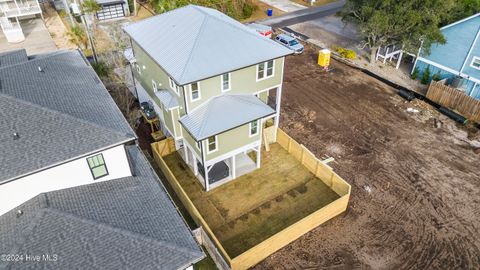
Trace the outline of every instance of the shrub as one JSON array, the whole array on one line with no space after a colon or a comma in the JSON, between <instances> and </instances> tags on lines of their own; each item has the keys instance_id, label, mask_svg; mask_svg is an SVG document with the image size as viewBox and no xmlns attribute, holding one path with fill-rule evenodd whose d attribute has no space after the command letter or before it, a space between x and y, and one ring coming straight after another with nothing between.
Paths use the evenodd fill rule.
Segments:
<instances>
[{"instance_id":1,"label":"shrub","mask_svg":"<svg viewBox=\"0 0 480 270\"><path fill-rule=\"evenodd\" d=\"M340 54L340 55L342 58L351 59L355 59L356 55L355 51L343 48L344 47L333 47L333 50Z\"/></svg>"},{"instance_id":2,"label":"shrub","mask_svg":"<svg viewBox=\"0 0 480 270\"><path fill-rule=\"evenodd\" d=\"M418 79L419 73L419 71L417 67L415 67L415 68L410 77L412 77L410 78L414 80Z\"/></svg>"},{"instance_id":3,"label":"shrub","mask_svg":"<svg viewBox=\"0 0 480 270\"><path fill-rule=\"evenodd\" d=\"M438 72L432 76L432 80L435 81L440 81L441 80L441 76L439 72Z\"/></svg>"},{"instance_id":4,"label":"shrub","mask_svg":"<svg viewBox=\"0 0 480 270\"><path fill-rule=\"evenodd\" d=\"M109 67L108 64L103 61L99 61L97 62L95 64L95 62L91 64L91 65L99 77L104 78L108 77L111 71L110 65Z\"/></svg>"},{"instance_id":5,"label":"shrub","mask_svg":"<svg viewBox=\"0 0 480 270\"><path fill-rule=\"evenodd\" d=\"M423 73L422 77L421 78L421 83L424 84L428 84L430 80L430 66L427 66L427 68Z\"/></svg>"}]
</instances>

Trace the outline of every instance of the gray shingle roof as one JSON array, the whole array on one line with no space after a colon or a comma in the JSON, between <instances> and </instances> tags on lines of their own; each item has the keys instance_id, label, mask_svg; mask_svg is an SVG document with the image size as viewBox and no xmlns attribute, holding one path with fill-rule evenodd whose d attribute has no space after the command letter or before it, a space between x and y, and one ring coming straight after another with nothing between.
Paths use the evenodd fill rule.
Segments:
<instances>
[{"instance_id":1,"label":"gray shingle roof","mask_svg":"<svg viewBox=\"0 0 480 270\"><path fill-rule=\"evenodd\" d=\"M5 150L5 154L0 156L0 163L3 167L0 171L0 182L10 180L35 171L56 165L61 162L136 138L135 134L93 70L78 52L68 52L64 51L46 55L38 55L32 60L24 61L0 67L0 131L0 149ZM12 139L14 131L20 134L20 138L16 140Z\"/></svg>"},{"instance_id":2,"label":"gray shingle roof","mask_svg":"<svg viewBox=\"0 0 480 270\"><path fill-rule=\"evenodd\" d=\"M202 140L212 136L242 125L257 119L262 118L275 113L275 111L256 97L252 95L230 94L215 97L200 106L188 114L182 117L179 121L185 127L195 140Z\"/></svg>"},{"instance_id":3,"label":"gray shingle roof","mask_svg":"<svg viewBox=\"0 0 480 270\"><path fill-rule=\"evenodd\" d=\"M42 261L37 263L33 262L13 263L0 261L0 269L116 269L182 269L205 257L185 223L180 217L178 212L143 155L136 146L130 146L128 152L136 177L129 177L40 194L22 205L0 217L0 254L57 254L59 259L55 262ZM17 216L17 210L22 210L24 214Z\"/></svg>"},{"instance_id":4,"label":"gray shingle roof","mask_svg":"<svg viewBox=\"0 0 480 270\"><path fill-rule=\"evenodd\" d=\"M190 83L269 60L291 54L292 51L267 38L262 36L255 31L218 11L208 8L193 5L189 5L178 9L131 24L125 27L127 34L147 52L175 81L181 85Z\"/></svg>"},{"instance_id":5,"label":"gray shingle roof","mask_svg":"<svg viewBox=\"0 0 480 270\"><path fill-rule=\"evenodd\" d=\"M21 49L17 50L0 53L0 67L2 67L18 63L20 63L28 61L28 57L25 49Z\"/></svg>"},{"instance_id":6,"label":"gray shingle roof","mask_svg":"<svg viewBox=\"0 0 480 270\"><path fill-rule=\"evenodd\" d=\"M165 108L166 107L167 109L171 109L176 107L179 106L177 99L169 90L163 89L161 90L159 90L155 93L158 98Z\"/></svg>"}]
</instances>

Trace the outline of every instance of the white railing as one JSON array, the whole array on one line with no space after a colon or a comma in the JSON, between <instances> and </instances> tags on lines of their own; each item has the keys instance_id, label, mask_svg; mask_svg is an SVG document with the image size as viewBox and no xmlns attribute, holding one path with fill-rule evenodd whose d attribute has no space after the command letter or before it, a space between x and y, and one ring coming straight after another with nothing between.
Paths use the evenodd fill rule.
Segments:
<instances>
[{"instance_id":1,"label":"white railing","mask_svg":"<svg viewBox=\"0 0 480 270\"><path fill-rule=\"evenodd\" d=\"M34 1L27 1L19 2L15 1L11 1L9 2L0 2L0 12L4 14L2 15L8 18L15 17L30 15L39 14L42 12L38 2Z\"/></svg>"}]
</instances>

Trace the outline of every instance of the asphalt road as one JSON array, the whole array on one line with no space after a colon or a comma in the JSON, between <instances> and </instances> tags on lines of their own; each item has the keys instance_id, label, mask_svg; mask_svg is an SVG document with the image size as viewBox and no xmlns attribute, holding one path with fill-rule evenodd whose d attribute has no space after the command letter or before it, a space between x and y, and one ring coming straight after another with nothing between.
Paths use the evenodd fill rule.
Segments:
<instances>
[{"instance_id":1,"label":"asphalt road","mask_svg":"<svg viewBox=\"0 0 480 270\"><path fill-rule=\"evenodd\" d=\"M274 28L279 28L296 24L317 19L334 14L341 11L346 2L345 0L341 0L325 5L312 8L308 8L288 13L275 17L259 21L263 24L268 25Z\"/></svg>"}]
</instances>

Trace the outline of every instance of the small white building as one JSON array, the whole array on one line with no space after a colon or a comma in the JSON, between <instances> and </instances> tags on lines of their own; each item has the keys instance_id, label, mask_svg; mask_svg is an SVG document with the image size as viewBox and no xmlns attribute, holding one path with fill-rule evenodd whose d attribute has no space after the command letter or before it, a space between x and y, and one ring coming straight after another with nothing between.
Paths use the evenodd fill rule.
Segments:
<instances>
[{"instance_id":1,"label":"small white building","mask_svg":"<svg viewBox=\"0 0 480 270\"><path fill-rule=\"evenodd\" d=\"M39 15L43 17L41 8L39 4L38 0L0 0L0 27L6 38L8 42L15 43L24 41L25 39L20 23L21 19L37 17Z\"/></svg>"}]
</instances>

